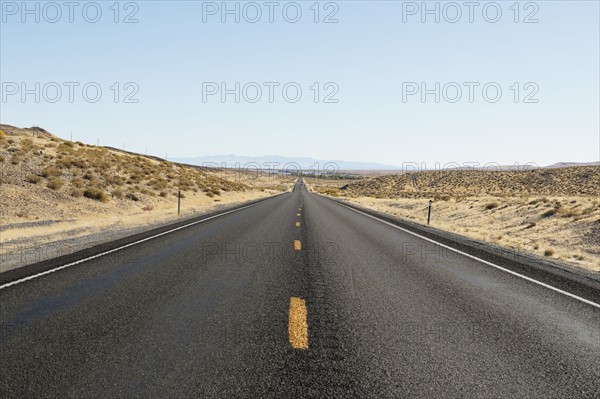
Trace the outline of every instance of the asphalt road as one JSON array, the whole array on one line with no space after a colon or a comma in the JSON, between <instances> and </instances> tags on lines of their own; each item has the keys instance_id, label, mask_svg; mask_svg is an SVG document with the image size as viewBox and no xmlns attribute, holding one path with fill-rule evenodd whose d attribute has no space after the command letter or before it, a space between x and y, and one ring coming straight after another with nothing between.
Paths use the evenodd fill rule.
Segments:
<instances>
[{"instance_id":1,"label":"asphalt road","mask_svg":"<svg viewBox=\"0 0 600 399\"><path fill-rule=\"evenodd\" d=\"M305 190L298 184L294 191L67 268L0 289L0 398L187 398L240 397L317 398L510 397L545 398L600 397L600 308L462 255L445 251L436 245Z\"/></svg>"}]
</instances>

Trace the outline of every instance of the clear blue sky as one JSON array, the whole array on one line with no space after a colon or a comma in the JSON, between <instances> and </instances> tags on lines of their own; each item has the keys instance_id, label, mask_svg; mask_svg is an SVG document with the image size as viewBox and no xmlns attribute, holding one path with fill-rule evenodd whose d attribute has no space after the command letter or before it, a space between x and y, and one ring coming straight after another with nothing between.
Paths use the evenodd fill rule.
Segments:
<instances>
[{"instance_id":1,"label":"clear blue sky","mask_svg":"<svg viewBox=\"0 0 600 399\"><path fill-rule=\"evenodd\" d=\"M283 1L274 10L274 23L269 23L269 8L259 1L263 17L256 24L243 20L255 18L256 10L240 2L240 24L230 14L222 24L220 13L208 15L215 3L195 1L141 1L127 7L121 1L117 24L112 1L99 2L102 15L96 24L83 19L83 2L73 10L73 23L69 22L69 9L62 5L59 19L55 10L38 3L40 22L34 14L24 14L21 3L2 1L0 78L3 84L1 122L23 127L39 125L63 137L115 146L141 152L178 157L214 154L308 156L317 158L380 162L384 164L470 162L510 164L532 162L543 165L561 161L593 161L599 159L599 3L595 1L542 1L526 8L522 1L516 24L513 1L499 2L502 15L497 23L485 21L481 4L473 13L474 23L469 22L469 8L461 7L462 17L455 23L456 10L440 1L440 23L431 15L412 14L412 4L421 7L421 2L357 1L320 2L319 24L314 22L313 1L298 2L303 14L296 24L283 19ZM235 82L280 82L271 104L266 85L257 104L227 96L224 104L217 95L202 99L203 82L225 82L232 89ZM463 85L463 98L452 104L453 88L437 104L432 93L422 102L419 94L403 98L403 82L425 82L429 88L451 82L478 82L472 104L468 99L468 88ZM31 89L54 81L63 86L61 99L53 104L52 84L37 104L33 94L21 99L22 82ZM286 102L281 93L281 86L294 81L304 90L298 103ZM104 92L97 103L86 102L81 93L83 84L95 81ZM482 95L482 85L495 81L503 91L498 103L487 102ZM323 96L334 89L323 87L328 81L337 84L336 103L323 103ZM136 83L138 103L125 103L123 97L136 86L122 87L128 82ZM315 104L310 86L319 81L321 99ZM65 82L78 82L71 104ZM118 81L121 96L115 104L111 86ZM525 103L523 99L537 87L536 103ZM514 103L514 82L520 83L520 102ZM323 23L323 19L334 11L338 23ZM86 17L93 21L96 9L88 6ZM296 8L288 6L286 17L293 20ZM486 17L493 21L496 9L488 7ZM122 23L131 12L138 23ZM522 23L530 13L537 23ZM35 10L36 2L26 3Z\"/></svg>"}]
</instances>

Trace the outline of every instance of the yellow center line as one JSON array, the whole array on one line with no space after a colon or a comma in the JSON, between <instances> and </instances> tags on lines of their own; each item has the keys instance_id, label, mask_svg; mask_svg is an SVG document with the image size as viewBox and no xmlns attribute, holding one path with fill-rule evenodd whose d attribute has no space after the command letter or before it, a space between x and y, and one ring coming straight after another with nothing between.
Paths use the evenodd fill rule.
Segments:
<instances>
[{"instance_id":1,"label":"yellow center line","mask_svg":"<svg viewBox=\"0 0 600 399\"><path fill-rule=\"evenodd\" d=\"M297 213L297 217L300 217L301 216L300 213Z\"/></svg>"},{"instance_id":2,"label":"yellow center line","mask_svg":"<svg viewBox=\"0 0 600 399\"><path fill-rule=\"evenodd\" d=\"M296 227L300 227L300 222L297 222L295 223Z\"/></svg>"},{"instance_id":3,"label":"yellow center line","mask_svg":"<svg viewBox=\"0 0 600 399\"><path fill-rule=\"evenodd\" d=\"M289 322L288 326L289 340L292 347L296 349L308 349L308 338L307 310L305 301L303 299L296 297L291 297L289 312Z\"/></svg>"},{"instance_id":4,"label":"yellow center line","mask_svg":"<svg viewBox=\"0 0 600 399\"><path fill-rule=\"evenodd\" d=\"M299 240L294 240L294 248L296 251L300 251L301 249L301 241Z\"/></svg>"}]
</instances>

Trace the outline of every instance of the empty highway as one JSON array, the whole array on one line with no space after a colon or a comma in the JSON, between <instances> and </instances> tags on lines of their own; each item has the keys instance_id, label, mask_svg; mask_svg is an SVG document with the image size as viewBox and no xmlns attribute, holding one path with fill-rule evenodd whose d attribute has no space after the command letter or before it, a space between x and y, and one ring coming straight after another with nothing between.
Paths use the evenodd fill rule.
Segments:
<instances>
[{"instance_id":1,"label":"empty highway","mask_svg":"<svg viewBox=\"0 0 600 399\"><path fill-rule=\"evenodd\" d=\"M600 312L597 285L581 289L567 282L537 281L448 248L313 193L298 182L293 191L138 242L127 247L44 274L4 282L0 291L0 398L328 398L436 398L441 397L542 398L600 397Z\"/></svg>"}]
</instances>

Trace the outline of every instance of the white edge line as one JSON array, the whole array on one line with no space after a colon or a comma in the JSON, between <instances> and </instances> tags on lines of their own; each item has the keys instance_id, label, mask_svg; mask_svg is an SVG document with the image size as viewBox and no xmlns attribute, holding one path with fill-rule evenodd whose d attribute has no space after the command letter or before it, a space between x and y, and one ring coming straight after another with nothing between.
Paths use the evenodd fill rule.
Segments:
<instances>
[{"instance_id":1,"label":"white edge line","mask_svg":"<svg viewBox=\"0 0 600 399\"><path fill-rule=\"evenodd\" d=\"M526 280L577 300L600 309L600 304L594 302L555 287L518 273L482 259L464 252L438 242L384 220L361 211L339 202L332 201L347 208L363 215L379 221L385 224L432 243L460 254L467 257L508 273Z\"/></svg>"},{"instance_id":2,"label":"white edge line","mask_svg":"<svg viewBox=\"0 0 600 399\"><path fill-rule=\"evenodd\" d=\"M264 201L259 201L259 202L251 204L202 219L152 236L133 242L111 250L107 251L70 263L60 266L29 276L0 285L0 290L52 273L94 259L101 257L106 255L153 239L200 223L235 212L245 209L263 202Z\"/></svg>"}]
</instances>

